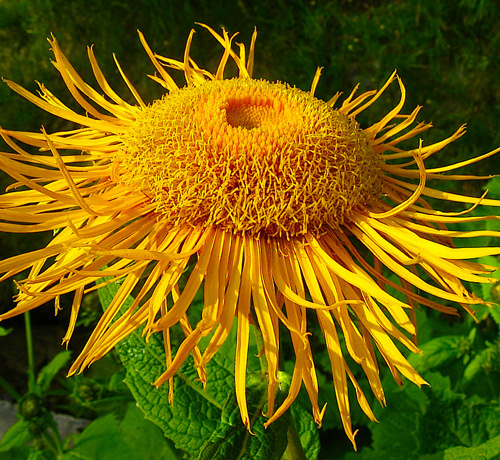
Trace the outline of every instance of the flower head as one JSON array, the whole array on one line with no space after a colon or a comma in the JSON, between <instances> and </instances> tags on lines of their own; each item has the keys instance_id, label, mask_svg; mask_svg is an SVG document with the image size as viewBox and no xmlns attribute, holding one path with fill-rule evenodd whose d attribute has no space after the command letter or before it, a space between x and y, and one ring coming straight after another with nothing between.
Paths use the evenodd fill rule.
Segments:
<instances>
[{"instance_id":1,"label":"flower head","mask_svg":"<svg viewBox=\"0 0 500 460\"><path fill-rule=\"evenodd\" d=\"M247 78L235 78L227 80L211 80L192 85L167 95L142 111L124 139L118 168L120 177L128 186L141 188L156 206L155 210L169 223L180 224L186 222L204 227L213 226L232 233L285 237L289 238L309 232L317 233L325 224L337 229L357 206L366 204L372 196L381 196L381 158L376 154L355 120L338 111L309 93L281 84Z\"/></svg>"},{"instance_id":2,"label":"flower head","mask_svg":"<svg viewBox=\"0 0 500 460\"><path fill-rule=\"evenodd\" d=\"M9 87L46 111L81 126L73 131L32 133L0 130L0 134L14 153L0 154L0 167L18 182L0 200L1 232L58 231L46 248L0 261L1 280L30 268L27 278L19 284L16 308L0 316L3 320L55 300L57 309L62 294L74 293L70 323L64 342L70 341L84 292L106 275L122 284L70 371L70 375L99 359L130 333L143 325L145 334L163 332L167 368L154 385L170 381L191 352L201 381L206 382L205 366L224 343L237 317L235 388L243 422L250 428L245 392L250 324L257 325L262 335L268 378L268 425L289 409L303 383L311 401L314 418L320 426L324 411L318 404L318 384L309 339L313 312L325 341L332 369L334 387L345 431L354 444L348 397L348 380L353 384L361 409L373 420L373 413L344 356L346 352L364 370L376 399L385 404L375 349L380 353L399 385L403 376L418 385L425 383L394 344L395 340L417 353L414 307L419 304L450 314L456 310L414 292L414 287L439 299L459 303L472 315L471 305L485 303L464 288L461 280L484 283L496 281L484 275L495 268L465 260L500 253L500 248L455 248L452 237L500 236L499 232L461 232L448 230L445 225L487 219L434 210L424 197L477 205L500 206L499 201L453 194L428 187L427 180L463 180L475 177L442 174L476 162L498 151L442 168L426 169L425 160L464 134L464 126L442 142L404 150L398 145L430 128L430 124L415 123L420 107L407 115L401 113L406 95L402 81L394 73L381 89L355 96L356 89L335 109L340 93L325 103L313 96L321 73L317 71L310 91L252 78L256 32L248 51L239 43L239 52L233 51L232 38L204 26L222 46L223 54L215 74L201 68L189 57L194 30L189 36L183 62L153 54L142 35L141 40L158 73L151 78L168 90L162 98L147 106L117 63L119 70L137 103L131 106L111 89L89 47L89 57L100 92L83 81L52 38L55 66L86 115L73 111L41 84L39 97L8 81ZM288 395L280 406L275 408L281 323L289 332L295 354L295 365ZM402 97L394 109L372 126L360 127L355 117L375 102L392 82L398 83ZM201 317L193 328L186 313L202 284L204 305ZM174 356L171 350L169 329L179 323L186 336ZM179 89L167 69L183 71L188 85ZM236 65L240 76L225 80L224 73L229 60ZM28 154L16 141L41 148L39 154ZM124 301L133 291L136 299L126 312L120 311ZM179 283L192 258L196 260L185 283ZM403 294L405 302L385 291L387 285ZM201 338L213 334L205 350L197 348ZM387 279L383 266L400 280Z\"/></svg>"}]
</instances>

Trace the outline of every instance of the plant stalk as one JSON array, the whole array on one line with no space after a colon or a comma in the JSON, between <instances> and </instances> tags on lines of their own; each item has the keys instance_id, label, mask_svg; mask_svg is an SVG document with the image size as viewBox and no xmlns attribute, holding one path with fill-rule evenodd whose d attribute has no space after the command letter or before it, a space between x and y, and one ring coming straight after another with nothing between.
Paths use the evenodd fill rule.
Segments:
<instances>
[{"instance_id":1,"label":"plant stalk","mask_svg":"<svg viewBox=\"0 0 500 460\"><path fill-rule=\"evenodd\" d=\"M35 390L37 390L35 374L34 353L33 345L32 332L31 322L30 315L29 311L24 313L25 326L26 340L28 363L28 391L31 393L39 393Z\"/></svg>"},{"instance_id":2,"label":"plant stalk","mask_svg":"<svg viewBox=\"0 0 500 460\"><path fill-rule=\"evenodd\" d=\"M292 418L287 434L287 438L288 442L287 447L283 455L281 460L307 460L305 453L301 444L299 436Z\"/></svg>"}]
</instances>

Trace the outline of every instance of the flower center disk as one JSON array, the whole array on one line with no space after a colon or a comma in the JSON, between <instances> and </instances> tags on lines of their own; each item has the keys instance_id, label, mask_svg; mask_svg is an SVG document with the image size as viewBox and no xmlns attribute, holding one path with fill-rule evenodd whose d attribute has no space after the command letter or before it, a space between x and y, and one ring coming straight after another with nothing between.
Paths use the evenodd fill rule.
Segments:
<instances>
[{"instance_id":1,"label":"flower center disk","mask_svg":"<svg viewBox=\"0 0 500 460\"><path fill-rule=\"evenodd\" d=\"M156 213L169 224L212 225L234 233L289 237L319 230L325 223L336 229L348 218L351 211L381 195L381 159L374 151L358 123L308 93L280 83L248 79L210 81L173 92L143 109L123 139L123 146L118 158L120 179L129 186L143 191L156 206Z\"/></svg>"}]
</instances>

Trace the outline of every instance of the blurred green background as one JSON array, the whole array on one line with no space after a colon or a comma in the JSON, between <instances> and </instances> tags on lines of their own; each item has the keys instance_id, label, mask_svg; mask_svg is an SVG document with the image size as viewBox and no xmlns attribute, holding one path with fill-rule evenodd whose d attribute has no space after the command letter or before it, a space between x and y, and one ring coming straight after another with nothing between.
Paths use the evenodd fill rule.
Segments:
<instances>
[{"instance_id":1,"label":"blurred green background","mask_svg":"<svg viewBox=\"0 0 500 460\"><path fill-rule=\"evenodd\" d=\"M197 28L190 54L201 67L214 72L222 53L221 48L208 33L193 23L202 22L218 31L224 26L230 34L240 31L235 41L248 44L255 26L258 31L254 77L286 82L308 91L317 67L324 67L316 96L327 100L338 91L349 93L359 81L360 92L380 87L396 68L409 94L404 112L409 113L416 105L424 105L417 121L432 122L435 128L423 135L426 144L448 137L463 123L468 124L468 133L435 158L429 159L428 166L443 165L488 152L500 145L500 86L498 82L500 48L499 3L495 0L433 0L367 1L239 0L235 1L207 0L136 0L132 1L100 0L0 0L0 77L15 81L31 91L37 91L36 81L44 83L58 98L72 106L71 97L50 61L51 55L47 38L52 33L75 68L88 83L94 84L86 47L93 44L100 65L114 89L130 102L134 102L113 62L113 53L146 102L150 102L164 93L163 89L146 77L155 71L138 40L137 29L142 31L152 49L159 54L181 60L189 30ZM50 132L72 128L69 124L43 112L12 92L5 83L0 83L0 125L5 128L37 132L42 125ZM41 247L51 235L38 236L0 234L2 258ZM393 85L377 103L359 117L362 127L378 120L400 100L397 85ZM469 174L500 174L498 156L468 168ZM0 287L0 312L12 308L13 283L6 281ZM53 324L52 307L44 307L34 314L36 322ZM480 195L485 182L481 181L474 185L458 184L462 192ZM2 190L13 181L2 175L0 185ZM55 333L50 339L53 346L59 345L61 335ZM14 320L4 326L22 325L21 320ZM183 75L174 76L183 85Z\"/></svg>"}]
</instances>

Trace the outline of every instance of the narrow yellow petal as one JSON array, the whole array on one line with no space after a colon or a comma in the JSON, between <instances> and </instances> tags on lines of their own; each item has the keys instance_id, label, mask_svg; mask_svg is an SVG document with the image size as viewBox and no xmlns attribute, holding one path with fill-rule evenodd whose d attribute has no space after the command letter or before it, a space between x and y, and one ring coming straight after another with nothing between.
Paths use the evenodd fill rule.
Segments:
<instances>
[{"instance_id":1,"label":"narrow yellow petal","mask_svg":"<svg viewBox=\"0 0 500 460\"><path fill-rule=\"evenodd\" d=\"M165 88L171 91L175 91L179 89L179 88L173 79L164 69L158 61L156 56L151 49L147 43L145 38L142 32L138 31L139 36L141 43L152 62L159 73L162 79L161 81Z\"/></svg>"},{"instance_id":2,"label":"narrow yellow petal","mask_svg":"<svg viewBox=\"0 0 500 460\"><path fill-rule=\"evenodd\" d=\"M238 323L236 351L235 366L235 388L236 396L243 424L251 431L250 421L246 398L246 380L248 355L250 320L251 288L250 278L251 264L249 257L245 257L243 269L239 299L237 311ZM247 255L247 245L245 245L245 256Z\"/></svg>"},{"instance_id":3,"label":"narrow yellow petal","mask_svg":"<svg viewBox=\"0 0 500 460\"><path fill-rule=\"evenodd\" d=\"M225 341L231 330L235 315L238 298L241 287L242 265L243 257L242 236L235 236L232 247L233 255L233 259L227 268L230 275L225 295L223 299L223 307L219 325L203 354L202 363L207 364L220 347Z\"/></svg>"}]
</instances>

